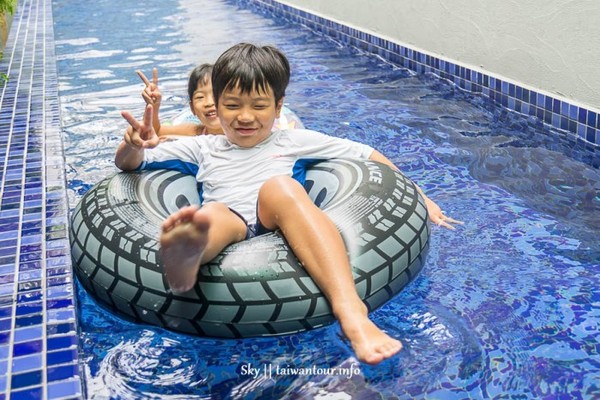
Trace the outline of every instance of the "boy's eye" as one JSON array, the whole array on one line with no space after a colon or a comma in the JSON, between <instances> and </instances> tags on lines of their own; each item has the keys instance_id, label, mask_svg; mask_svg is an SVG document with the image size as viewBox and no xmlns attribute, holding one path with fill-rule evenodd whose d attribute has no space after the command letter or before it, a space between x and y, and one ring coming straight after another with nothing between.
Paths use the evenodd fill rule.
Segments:
<instances>
[{"instance_id":1,"label":"boy's eye","mask_svg":"<svg viewBox=\"0 0 600 400\"><path fill-rule=\"evenodd\" d=\"M267 106L269 105L263 104L258 104L253 107L258 110L263 110L269 107Z\"/></svg>"},{"instance_id":2,"label":"boy's eye","mask_svg":"<svg viewBox=\"0 0 600 400\"><path fill-rule=\"evenodd\" d=\"M229 109L236 109L240 107L236 104L232 103L224 103L224 107L228 108Z\"/></svg>"}]
</instances>

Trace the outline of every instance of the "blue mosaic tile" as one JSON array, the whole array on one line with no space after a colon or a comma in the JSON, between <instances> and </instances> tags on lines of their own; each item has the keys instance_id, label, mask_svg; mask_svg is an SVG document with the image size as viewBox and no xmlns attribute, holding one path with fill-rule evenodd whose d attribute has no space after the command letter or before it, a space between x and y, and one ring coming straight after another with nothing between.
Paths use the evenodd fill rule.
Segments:
<instances>
[{"instance_id":1,"label":"blue mosaic tile","mask_svg":"<svg viewBox=\"0 0 600 400\"><path fill-rule=\"evenodd\" d=\"M55 351L48 352L46 356L46 365L50 366L62 364L72 362L77 359L77 349L68 349L66 350Z\"/></svg>"},{"instance_id":2,"label":"blue mosaic tile","mask_svg":"<svg viewBox=\"0 0 600 400\"><path fill-rule=\"evenodd\" d=\"M19 303L29 301L34 301L43 299L43 293L39 290L35 290L37 291L31 291L17 294L17 303Z\"/></svg>"},{"instance_id":3,"label":"blue mosaic tile","mask_svg":"<svg viewBox=\"0 0 600 400\"><path fill-rule=\"evenodd\" d=\"M24 357L13 358L12 365L12 373L18 373L26 371L37 370L41 370L43 366L43 361L42 357L40 353L37 353L32 355Z\"/></svg>"},{"instance_id":4,"label":"blue mosaic tile","mask_svg":"<svg viewBox=\"0 0 600 400\"><path fill-rule=\"evenodd\" d=\"M37 302L35 303L30 303L20 304L16 306L16 315L19 316L27 315L32 314L37 314L42 312L43 308L43 304L41 302Z\"/></svg>"},{"instance_id":5,"label":"blue mosaic tile","mask_svg":"<svg viewBox=\"0 0 600 400\"><path fill-rule=\"evenodd\" d=\"M73 299L71 298L66 298L64 299L59 299L55 300L47 301L46 305L47 309L66 309L74 305L73 303Z\"/></svg>"},{"instance_id":6,"label":"blue mosaic tile","mask_svg":"<svg viewBox=\"0 0 600 400\"><path fill-rule=\"evenodd\" d=\"M44 399L43 390L40 386L35 388L30 388L25 390L17 391L11 391L11 398L14 398L22 400L37 400Z\"/></svg>"},{"instance_id":7,"label":"blue mosaic tile","mask_svg":"<svg viewBox=\"0 0 600 400\"><path fill-rule=\"evenodd\" d=\"M70 365L63 365L55 367L51 367L47 369L47 379L50 383L50 381L55 381L64 380L70 378L79 374L79 369L77 364L72 364Z\"/></svg>"},{"instance_id":8,"label":"blue mosaic tile","mask_svg":"<svg viewBox=\"0 0 600 400\"><path fill-rule=\"evenodd\" d=\"M11 274L0 275L0 285L5 284L13 283L14 281L14 276L15 275Z\"/></svg>"},{"instance_id":9,"label":"blue mosaic tile","mask_svg":"<svg viewBox=\"0 0 600 400\"><path fill-rule=\"evenodd\" d=\"M75 320L76 317L75 312L75 307L70 309L64 309L50 310L46 312L47 318L47 323L54 323L66 321Z\"/></svg>"},{"instance_id":10,"label":"blue mosaic tile","mask_svg":"<svg viewBox=\"0 0 600 400\"><path fill-rule=\"evenodd\" d=\"M43 340L36 340L32 341L20 343L16 343L13 347L13 351L12 356L14 357L18 357L37 353L41 353L43 349Z\"/></svg>"},{"instance_id":11,"label":"blue mosaic tile","mask_svg":"<svg viewBox=\"0 0 600 400\"><path fill-rule=\"evenodd\" d=\"M30 341L38 339L42 339L43 335L43 327L40 325L33 326L27 327L20 329L16 329L14 332L14 343Z\"/></svg>"},{"instance_id":12,"label":"blue mosaic tile","mask_svg":"<svg viewBox=\"0 0 600 400\"><path fill-rule=\"evenodd\" d=\"M350 45L379 56L393 63L419 73L432 73L452 82L462 89L476 93L481 93L503 107L528 115L535 116L545 123L585 140L594 145L600 145L600 119L595 111L586 109L550 95L527 89L518 85L465 67L400 45L359 30L295 8L274 0L238 0L239 3L273 14L280 15L289 20L309 27Z\"/></svg>"},{"instance_id":13,"label":"blue mosaic tile","mask_svg":"<svg viewBox=\"0 0 600 400\"><path fill-rule=\"evenodd\" d=\"M42 382L42 373L41 369L36 371L31 371L26 373L16 374L12 375L11 380L11 387L14 389L40 385Z\"/></svg>"},{"instance_id":14,"label":"blue mosaic tile","mask_svg":"<svg viewBox=\"0 0 600 400\"><path fill-rule=\"evenodd\" d=\"M48 399L71 398L80 397L82 393L81 390L81 384L79 380L72 380L68 381L48 383Z\"/></svg>"},{"instance_id":15,"label":"blue mosaic tile","mask_svg":"<svg viewBox=\"0 0 600 400\"><path fill-rule=\"evenodd\" d=\"M6 161L0 165L0 305L0 400L7 398L19 399L82 398L82 385L78 363L78 342L74 292L68 242L66 194L64 176L56 68L51 0L24 0L18 2L3 58L0 62L0 71L8 71L9 79L3 88L0 100L0 125L11 129L0 129L0 156Z\"/></svg>"},{"instance_id":16,"label":"blue mosaic tile","mask_svg":"<svg viewBox=\"0 0 600 400\"><path fill-rule=\"evenodd\" d=\"M51 324L47 325L47 335L50 336L69 333L75 333L77 329L76 330L76 325L73 323L59 323L57 324Z\"/></svg>"},{"instance_id":17,"label":"blue mosaic tile","mask_svg":"<svg viewBox=\"0 0 600 400\"><path fill-rule=\"evenodd\" d=\"M77 346L77 337L72 335L67 336L61 336L49 338L47 342L48 347L48 351L66 349Z\"/></svg>"},{"instance_id":18,"label":"blue mosaic tile","mask_svg":"<svg viewBox=\"0 0 600 400\"><path fill-rule=\"evenodd\" d=\"M4 359L8 358L8 355L10 350L9 346L0 346L0 359Z\"/></svg>"},{"instance_id":19,"label":"blue mosaic tile","mask_svg":"<svg viewBox=\"0 0 600 400\"><path fill-rule=\"evenodd\" d=\"M72 285L59 285L61 286L57 286L50 288L47 289L47 299L53 299L65 297L73 297L73 290Z\"/></svg>"}]
</instances>

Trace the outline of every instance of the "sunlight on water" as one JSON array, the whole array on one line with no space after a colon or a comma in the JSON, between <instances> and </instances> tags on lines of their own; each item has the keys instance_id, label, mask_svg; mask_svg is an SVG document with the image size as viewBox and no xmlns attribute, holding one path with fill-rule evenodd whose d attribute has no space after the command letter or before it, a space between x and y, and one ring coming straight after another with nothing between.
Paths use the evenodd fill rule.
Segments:
<instances>
[{"instance_id":1,"label":"sunlight on water","mask_svg":"<svg viewBox=\"0 0 600 400\"><path fill-rule=\"evenodd\" d=\"M593 398L599 395L597 337L600 242L600 176L596 154L528 118L497 109L483 99L469 96L434 77L415 75L311 32L240 8L235 1L166 1L145 5L99 1L54 0L54 18L70 207L99 180L115 172L113 157L126 125L119 113L123 108L141 116L144 105L140 95L143 86L134 72L139 68L148 74L157 65L163 94L162 116L168 118L187 107L186 81L188 72L198 63L214 61L224 49L241 40L279 45L290 57L294 75L285 100L309 128L375 145L414 179L451 215L467 223L454 233L433 227L429 259L421 275L393 300L372 314L374 322L404 342L403 352L375 367L358 364L337 325L285 337L238 340L224 340L186 336L150 326L132 323L99 307L82 288L78 287L81 333L87 390L90 398L153 398L176 399L231 398L468 398ZM270 374L266 372L302 370L334 371L328 374ZM360 369L351 378L339 372ZM92 23L102 14L104 24Z\"/></svg>"}]
</instances>

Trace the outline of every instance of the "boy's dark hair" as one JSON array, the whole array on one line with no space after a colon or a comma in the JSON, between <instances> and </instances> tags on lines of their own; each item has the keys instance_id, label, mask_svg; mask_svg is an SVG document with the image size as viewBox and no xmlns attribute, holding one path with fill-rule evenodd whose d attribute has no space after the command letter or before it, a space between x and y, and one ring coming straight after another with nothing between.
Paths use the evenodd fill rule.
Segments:
<instances>
[{"instance_id":1,"label":"boy's dark hair","mask_svg":"<svg viewBox=\"0 0 600 400\"><path fill-rule=\"evenodd\" d=\"M196 66L192 71L189 78L188 83L188 91L189 101L192 102L194 93L197 90L198 82L203 81L208 81L211 77L213 66L214 65L206 63Z\"/></svg>"},{"instance_id":2,"label":"boy's dark hair","mask_svg":"<svg viewBox=\"0 0 600 400\"><path fill-rule=\"evenodd\" d=\"M260 47L252 44L240 43L225 51L218 59L214 65L212 75L213 95L217 106L221 94L226 90L231 90L237 87L244 93L248 94L254 91L265 93L269 86L273 92L276 103L285 96L285 91L290 79L290 65L285 55L275 47L269 46Z\"/></svg>"}]
</instances>

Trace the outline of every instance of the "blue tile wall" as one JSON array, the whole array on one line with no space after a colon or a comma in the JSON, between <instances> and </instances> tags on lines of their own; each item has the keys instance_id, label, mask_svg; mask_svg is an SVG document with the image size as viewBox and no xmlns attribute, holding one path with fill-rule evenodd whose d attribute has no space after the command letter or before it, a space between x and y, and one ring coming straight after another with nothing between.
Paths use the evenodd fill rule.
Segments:
<instances>
[{"instance_id":1,"label":"blue tile wall","mask_svg":"<svg viewBox=\"0 0 600 400\"><path fill-rule=\"evenodd\" d=\"M298 9L274 0L239 0L240 4L261 9L328 35L338 40L370 53L376 54L393 63L419 73L432 73L452 82L462 89L487 96L497 104L520 113L536 117L548 124L592 145L600 146L600 118L595 111L517 85L445 60L432 56L327 19Z\"/></svg>"},{"instance_id":2,"label":"blue tile wall","mask_svg":"<svg viewBox=\"0 0 600 400\"><path fill-rule=\"evenodd\" d=\"M63 149L60 128L60 115L51 0L19 0L0 67L0 72L8 75L8 81L0 87L0 399L78 399L83 397L78 350L78 332L74 291L67 226L68 216Z\"/></svg>"}]
</instances>

